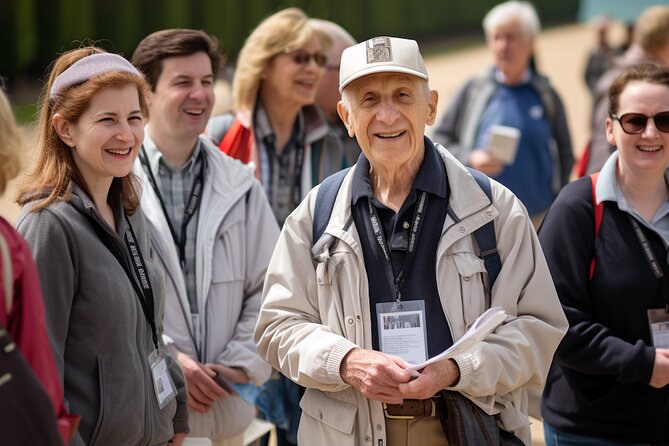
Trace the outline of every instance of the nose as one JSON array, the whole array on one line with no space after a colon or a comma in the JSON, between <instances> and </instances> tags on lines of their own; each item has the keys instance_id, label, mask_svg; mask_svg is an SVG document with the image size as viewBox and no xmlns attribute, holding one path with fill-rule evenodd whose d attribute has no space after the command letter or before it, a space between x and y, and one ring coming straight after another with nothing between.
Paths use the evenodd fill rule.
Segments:
<instances>
[{"instance_id":1,"label":"nose","mask_svg":"<svg viewBox=\"0 0 669 446\"><path fill-rule=\"evenodd\" d=\"M642 133L642 137L647 138L653 138L657 136L659 132L657 128L655 123L654 118L648 118L647 121L646 126L643 131Z\"/></svg>"},{"instance_id":2,"label":"nose","mask_svg":"<svg viewBox=\"0 0 669 446\"><path fill-rule=\"evenodd\" d=\"M132 128L128 122L122 122L120 125L119 130L117 134L117 139L122 142L127 143L132 143L134 140L134 134Z\"/></svg>"},{"instance_id":3,"label":"nose","mask_svg":"<svg viewBox=\"0 0 669 446\"><path fill-rule=\"evenodd\" d=\"M206 86L201 83L195 84L189 95L190 99L203 100L206 96Z\"/></svg>"},{"instance_id":4,"label":"nose","mask_svg":"<svg viewBox=\"0 0 669 446\"><path fill-rule=\"evenodd\" d=\"M395 105L387 101L381 103L376 115L377 120L384 124L389 125L393 124L398 117L399 117L399 113Z\"/></svg>"}]
</instances>

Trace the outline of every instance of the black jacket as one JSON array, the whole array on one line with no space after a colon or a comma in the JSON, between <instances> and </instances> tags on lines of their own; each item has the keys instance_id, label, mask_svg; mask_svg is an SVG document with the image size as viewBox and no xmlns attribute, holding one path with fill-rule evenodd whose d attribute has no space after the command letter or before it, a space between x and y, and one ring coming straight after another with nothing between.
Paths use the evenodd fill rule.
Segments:
<instances>
[{"instance_id":1,"label":"black jacket","mask_svg":"<svg viewBox=\"0 0 669 446\"><path fill-rule=\"evenodd\" d=\"M653 274L627 214L618 208L617 203L606 201L599 233L595 241L591 180L588 176L569 184L562 191L549 211L538 234L570 327L556 353L543 395L542 414L547 422L560 429L578 434L654 444L669 442L669 388L655 389L649 385L653 369L655 350L651 345L651 336L647 318L647 309L665 307L660 282ZM666 261L667 252L659 235L640 224L664 270L665 275L669 274ZM593 280L589 279L590 262L594 254L596 265Z\"/></svg>"}]
</instances>

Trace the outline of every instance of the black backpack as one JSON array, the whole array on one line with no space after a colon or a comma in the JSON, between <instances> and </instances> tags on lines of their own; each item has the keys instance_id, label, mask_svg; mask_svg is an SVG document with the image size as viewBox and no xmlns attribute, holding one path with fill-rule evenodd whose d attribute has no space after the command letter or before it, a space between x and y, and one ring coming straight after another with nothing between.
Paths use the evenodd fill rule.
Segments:
<instances>
[{"instance_id":1,"label":"black backpack","mask_svg":"<svg viewBox=\"0 0 669 446\"><path fill-rule=\"evenodd\" d=\"M322 182L317 193L314 213L312 239L312 246L315 246L323 235L331 216L335 200L344 178L351 168L347 168L328 177ZM480 251L480 256L483 260L489 279L489 291L491 291L502 266L500 257L497 250L494 221L491 221L473 232ZM486 175L472 168L468 168L471 174L488 198L492 203L492 194L490 180Z\"/></svg>"}]
</instances>

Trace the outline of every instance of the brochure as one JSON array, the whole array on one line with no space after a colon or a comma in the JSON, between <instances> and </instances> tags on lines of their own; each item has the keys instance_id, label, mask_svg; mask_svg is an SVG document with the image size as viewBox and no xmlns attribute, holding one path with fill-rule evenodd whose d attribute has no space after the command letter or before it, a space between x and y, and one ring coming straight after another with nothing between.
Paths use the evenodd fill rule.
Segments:
<instances>
[{"instance_id":1,"label":"brochure","mask_svg":"<svg viewBox=\"0 0 669 446\"><path fill-rule=\"evenodd\" d=\"M450 347L438 355L431 358L426 361L408 368L409 371L418 371L433 363L456 356L467 351L483 339L500 325L507 317L506 311L499 307L495 307L489 309L479 316L464 335Z\"/></svg>"},{"instance_id":2,"label":"brochure","mask_svg":"<svg viewBox=\"0 0 669 446\"><path fill-rule=\"evenodd\" d=\"M491 126L489 143L486 150L497 159L507 165L513 164L516 154L521 134L519 129L513 127L497 125Z\"/></svg>"}]
</instances>

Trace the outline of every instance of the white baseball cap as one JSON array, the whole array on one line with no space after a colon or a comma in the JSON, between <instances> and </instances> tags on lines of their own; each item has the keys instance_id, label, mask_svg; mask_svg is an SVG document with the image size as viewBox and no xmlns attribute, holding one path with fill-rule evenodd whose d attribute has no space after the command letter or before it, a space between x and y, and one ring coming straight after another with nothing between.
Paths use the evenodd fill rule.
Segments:
<instances>
[{"instance_id":1,"label":"white baseball cap","mask_svg":"<svg viewBox=\"0 0 669 446\"><path fill-rule=\"evenodd\" d=\"M383 36L373 38L350 47L346 48L342 54L340 65L339 89L340 93L346 85L359 78L372 74L386 72L404 73L417 76L428 81L428 76L423 59L420 53L417 42L413 40L394 37L387 37Z\"/></svg>"}]
</instances>

